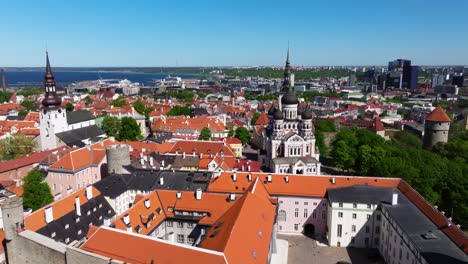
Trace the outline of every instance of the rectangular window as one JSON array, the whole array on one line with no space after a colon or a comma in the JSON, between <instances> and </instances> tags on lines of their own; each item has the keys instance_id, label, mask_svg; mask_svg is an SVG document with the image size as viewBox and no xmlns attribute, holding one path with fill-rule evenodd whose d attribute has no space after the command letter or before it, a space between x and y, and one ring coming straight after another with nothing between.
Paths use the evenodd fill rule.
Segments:
<instances>
[{"instance_id":1,"label":"rectangular window","mask_svg":"<svg viewBox=\"0 0 468 264\"><path fill-rule=\"evenodd\" d=\"M370 229L369 226L366 226L365 228L365 232L368 233L369 233Z\"/></svg>"},{"instance_id":2,"label":"rectangular window","mask_svg":"<svg viewBox=\"0 0 468 264\"><path fill-rule=\"evenodd\" d=\"M356 232L356 225L352 225L352 229L351 227L352 231L352 232Z\"/></svg>"},{"instance_id":3,"label":"rectangular window","mask_svg":"<svg viewBox=\"0 0 468 264\"><path fill-rule=\"evenodd\" d=\"M192 244L193 244L194 240L192 237L188 237L187 239L187 243Z\"/></svg>"},{"instance_id":4,"label":"rectangular window","mask_svg":"<svg viewBox=\"0 0 468 264\"><path fill-rule=\"evenodd\" d=\"M353 203L353 208L357 208L357 204L355 203Z\"/></svg>"},{"instance_id":5,"label":"rectangular window","mask_svg":"<svg viewBox=\"0 0 468 264\"><path fill-rule=\"evenodd\" d=\"M308 205L308 202L304 202L304 205Z\"/></svg>"},{"instance_id":6,"label":"rectangular window","mask_svg":"<svg viewBox=\"0 0 468 264\"><path fill-rule=\"evenodd\" d=\"M314 204L316 207L317 203L318 202L313 202L313 206Z\"/></svg>"},{"instance_id":7,"label":"rectangular window","mask_svg":"<svg viewBox=\"0 0 468 264\"><path fill-rule=\"evenodd\" d=\"M183 222L177 222L177 227L179 228L183 228Z\"/></svg>"},{"instance_id":8,"label":"rectangular window","mask_svg":"<svg viewBox=\"0 0 468 264\"><path fill-rule=\"evenodd\" d=\"M375 229L375 233L378 234L380 233L380 228L378 225Z\"/></svg>"},{"instance_id":9,"label":"rectangular window","mask_svg":"<svg viewBox=\"0 0 468 264\"><path fill-rule=\"evenodd\" d=\"M338 216L339 218L343 218L343 212L338 212Z\"/></svg>"},{"instance_id":10,"label":"rectangular window","mask_svg":"<svg viewBox=\"0 0 468 264\"><path fill-rule=\"evenodd\" d=\"M299 213L299 209L297 208L295 208L295 217L298 218Z\"/></svg>"},{"instance_id":11,"label":"rectangular window","mask_svg":"<svg viewBox=\"0 0 468 264\"><path fill-rule=\"evenodd\" d=\"M371 209L371 204L367 204L367 208L370 209Z\"/></svg>"},{"instance_id":12,"label":"rectangular window","mask_svg":"<svg viewBox=\"0 0 468 264\"><path fill-rule=\"evenodd\" d=\"M300 203L297 201L295 201L295 205L298 205Z\"/></svg>"},{"instance_id":13,"label":"rectangular window","mask_svg":"<svg viewBox=\"0 0 468 264\"><path fill-rule=\"evenodd\" d=\"M167 221L166 225L168 226L166 227L172 227L173 226L173 222L171 221Z\"/></svg>"},{"instance_id":14,"label":"rectangular window","mask_svg":"<svg viewBox=\"0 0 468 264\"><path fill-rule=\"evenodd\" d=\"M368 215L366 216L369 221L371 215L370 214L366 214Z\"/></svg>"},{"instance_id":15,"label":"rectangular window","mask_svg":"<svg viewBox=\"0 0 468 264\"><path fill-rule=\"evenodd\" d=\"M308 209L306 209L308 208L304 209L304 218L307 218L308 216ZM314 216L315 212L315 210L313 213ZM315 220L315 217L314 218Z\"/></svg>"},{"instance_id":16,"label":"rectangular window","mask_svg":"<svg viewBox=\"0 0 468 264\"><path fill-rule=\"evenodd\" d=\"M355 213L353 213L352 216L353 219L356 219L357 218L357 214Z\"/></svg>"},{"instance_id":17,"label":"rectangular window","mask_svg":"<svg viewBox=\"0 0 468 264\"><path fill-rule=\"evenodd\" d=\"M339 207L343 207L343 203L339 203Z\"/></svg>"},{"instance_id":18,"label":"rectangular window","mask_svg":"<svg viewBox=\"0 0 468 264\"><path fill-rule=\"evenodd\" d=\"M322 211L322 220L325 220L326 218L326 211Z\"/></svg>"},{"instance_id":19,"label":"rectangular window","mask_svg":"<svg viewBox=\"0 0 468 264\"><path fill-rule=\"evenodd\" d=\"M341 237L342 235L342 226L340 223L337 227L337 237Z\"/></svg>"},{"instance_id":20,"label":"rectangular window","mask_svg":"<svg viewBox=\"0 0 468 264\"><path fill-rule=\"evenodd\" d=\"M316 219L317 217L316 211L313 211L312 217L314 218L312 219Z\"/></svg>"},{"instance_id":21,"label":"rectangular window","mask_svg":"<svg viewBox=\"0 0 468 264\"><path fill-rule=\"evenodd\" d=\"M187 223L187 228L192 228L193 227L193 223Z\"/></svg>"},{"instance_id":22,"label":"rectangular window","mask_svg":"<svg viewBox=\"0 0 468 264\"><path fill-rule=\"evenodd\" d=\"M180 243L184 243L184 235L182 234L178 234L177 237L177 242Z\"/></svg>"},{"instance_id":23,"label":"rectangular window","mask_svg":"<svg viewBox=\"0 0 468 264\"><path fill-rule=\"evenodd\" d=\"M298 231L298 224L294 224L294 230L297 231Z\"/></svg>"},{"instance_id":24,"label":"rectangular window","mask_svg":"<svg viewBox=\"0 0 468 264\"><path fill-rule=\"evenodd\" d=\"M374 241L374 243L377 247L379 244L379 238L375 238Z\"/></svg>"},{"instance_id":25,"label":"rectangular window","mask_svg":"<svg viewBox=\"0 0 468 264\"><path fill-rule=\"evenodd\" d=\"M379 213L376 217L377 222L378 221L381 221L381 216Z\"/></svg>"},{"instance_id":26,"label":"rectangular window","mask_svg":"<svg viewBox=\"0 0 468 264\"><path fill-rule=\"evenodd\" d=\"M355 237L353 237L355 236L351 237L351 242L349 243L354 244L355 242Z\"/></svg>"}]
</instances>

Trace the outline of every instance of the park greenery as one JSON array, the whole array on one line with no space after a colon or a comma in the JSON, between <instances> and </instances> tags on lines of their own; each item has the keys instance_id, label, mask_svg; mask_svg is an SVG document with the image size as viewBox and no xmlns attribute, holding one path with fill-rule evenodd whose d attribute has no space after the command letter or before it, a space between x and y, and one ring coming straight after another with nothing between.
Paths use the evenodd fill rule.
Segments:
<instances>
[{"instance_id":1,"label":"park greenery","mask_svg":"<svg viewBox=\"0 0 468 264\"><path fill-rule=\"evenodd\" d=\"M323 132L336 132L336 128L335 123L333 120L318 120L314 122L315 130L314 129L314 134L316 141L316 145L319 150L320 154L320 155L325 156L328 154L328 149L325 143L324 136Z\"/></svg>"},{"instance_id":2,"label":"park greenery","mask_svg":"<svg viewBox=\"0 0 468 264\"><path fill-rule=\"evenodd\" d=\"M126 140L130 141L134 141L142 139L141 131L139 126L135 119L128 117L123 117L120 119L116 117L110 116L105 116L102 122L101 127L106 133L109 137L113 137L117 140L122 141Z\"/></svg>"},{"instance_id":3,"label":"park greenery","mask_svg":"<svg viewBox=\"0 0 468 264\"><path fill-rule=\"evenodd\" d=\"M25 100L21 102L20 105L24 107L25 108L27 109L25 110L31 111L35 111L36 109L36 105L35 101L31 100Z\"/></svg>"},{"instance_id":4,"label":"park greenery","mask_svg":"<svg viewBox=\"0 0 468 264\"><path fill-rule=\"evenodd\" d=\"M186 116L190 116L191 112L191 109L187 106L179 106L175 105L177 106L172 107L170 111L165 115L170 116L182 116L180 115Z\"/></svg>"},{"instance_id":5,"label":"park greenery","mask_svg":"<svg viewBox=\"0 0 468 264\"><path fill-rule=\"evenodd\" d=\"M74 105L72 103L68 102L65 107L66 111L68 112L72 112L74 109Z\"/></svg>"},{"instance_id":6,"label":"park greenery","mask_svg":"<svg viewBox=\"0 0 468 264\"><path fill-rule=\"evenodd\" d=\"M212 136L211 134L211 130L207 127L203 127L201 131L198 139L201 140L210 140L211 136Z\"/></svg>"},{"instance_id":7,"label":"park greenery","mask_svg":"<svg viewBox=\"0 0 468 264\"><path fill-rule=\"evenodd\" d=\"M30 138L20 134L15 134L0 140L0 161L5 160L10 160L25 156L29 154L34 151L37 146L37 142Z\"/></svg>"},{"instance_id":8,"label":"park greenery","mask_svg":"<svg viewBox=\"0 0 468 264\"><path fill-rule=\"evenodd\" d=\"M23 178L23 186L24 190L23 197L23 206L26 208L30 208L34 211L50 203L54 200L50 190L49 186L45 180L45 175L41 171L37 170L31 170L27 176Z\"/></svg>"},{"instance_id":9,"label":"park greenery","mask_svg":"<svg viewBox=\"0 0 468 264\"><path fill-rule=\"evenodd\" d=\"M235 138L237 138L241 141L243 145L248 144L246 143L250 142L251 138L250 132L244 127L238 127L235 131Z\"/></svg>"},{"instance_id":10,"label":"park greenery","mask_svg":"<svg viewBox=\"0 0 468 264\"><path fill-rule=\"evenodd\" d=\"M17 95L20 95L26 97L37 95L40 95L44 93L44 88L40 87L23 87L18 90Z\"/></svg>"},{"instance_id":11,"label":"park greenery","mask_svg":"<svg viewBox=\"0 0 468 264\"><path fill-rule=\"evenodd\" d=\"M144 103L140 100L136 100L133 104L134 109L140 114L145 116L148 120L149 115L153 110L154 112L154 107L146 107Z\"/></svg>"},{"instance_id":12,"label":"park greenery","mask_svg":"<svg viewBox=\"0 0 468 264\"><path fill-rule=\"evenodd\" d=\"M121 94L120 96L111 102L111 105L115 107L122 107L126 105L126 103L125 99Z\"/></svg>"},{"instance_id":13,"label":"park greenery","mask_svg":"<svg viewBox=\"0 0 468 264\"><path fill-rule=\"evenodd\" d=\"M468 195L468 141L468 132L462 133L449 139L448 143L439 143L432 152L422 148L421 139L410 133L402 131L395 133L391 141L386 141L381 137L368 130L356 128L344 128L339 131L331 143L332 147L331 153L336 167L355 175L389 177L400 177L414 188L431 203L438 206L442 210L449 212L448 216L452 217L455 222L464 226L468 225L468 205L465 200Z\"/></svg>"}]
</instances>

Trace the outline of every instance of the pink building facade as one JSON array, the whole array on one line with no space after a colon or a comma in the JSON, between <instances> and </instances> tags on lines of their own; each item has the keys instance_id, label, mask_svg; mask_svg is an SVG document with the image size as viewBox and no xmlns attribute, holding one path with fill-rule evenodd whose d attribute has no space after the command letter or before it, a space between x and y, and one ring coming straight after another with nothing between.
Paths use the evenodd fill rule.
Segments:
<instances>
[{"instance_id":1,"label":"pink building facade","mask_svg":"<svg viewBox=\"0 0 468 264\"><path fill-rule=\"evenodd\" d=\"M327 213L328 204L327 199L323 198L294 197L292 196L278 196L278 202L279 206L278 208L277 217L278 233L303 233L314 237L318 239L326 237Z\"/></svg>"}]
</instances>

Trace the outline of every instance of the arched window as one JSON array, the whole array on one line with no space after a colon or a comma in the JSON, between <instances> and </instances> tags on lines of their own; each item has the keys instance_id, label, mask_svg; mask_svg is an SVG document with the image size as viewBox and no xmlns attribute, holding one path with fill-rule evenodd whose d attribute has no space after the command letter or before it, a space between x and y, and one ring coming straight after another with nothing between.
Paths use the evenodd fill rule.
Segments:
<instances>
[{"instance_id":1,"label":"arched window","mask_svg":"<svg viewBox=\"0 0 468 264\"><path fill-rule=\"evenodd\" d=\"M278 221L286 221L286 214L285 210L280 210L278 214Z\"/></svg>"}]
</instances>

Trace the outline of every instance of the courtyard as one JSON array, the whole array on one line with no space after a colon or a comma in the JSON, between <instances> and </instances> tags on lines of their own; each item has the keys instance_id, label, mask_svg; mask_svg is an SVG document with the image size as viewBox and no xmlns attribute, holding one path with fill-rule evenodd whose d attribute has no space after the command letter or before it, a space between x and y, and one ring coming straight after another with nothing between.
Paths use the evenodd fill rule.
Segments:
<instances>
[{"instance_id":1,"label":"courtyard","mask_svg":"<svg viewBox=\"0 0 468 264\"><path fill-rule=\"evenodd\" d=\"M285 240L289 242L288 260L288 264L302 264L306 263L321 264L334 264L340 261L345 261L350 263L363 264L385 263L381 260L371 260L368 256L371 251L367 249L353 248L319 246L315 240L302 235L290 235L278 234L276 238Z\"/></svg>"}]
</instances>

